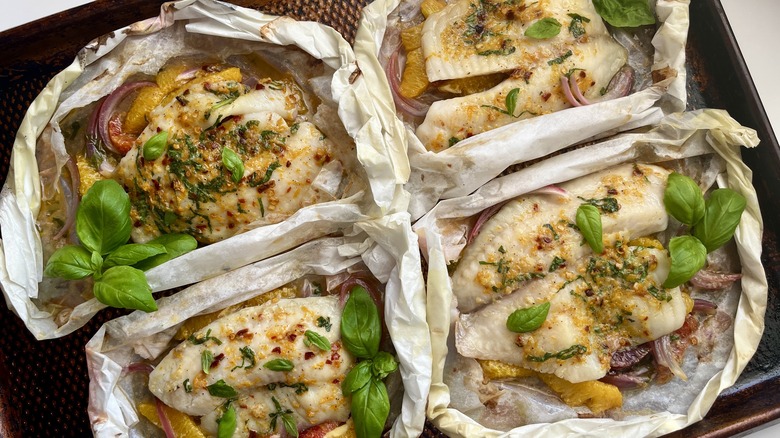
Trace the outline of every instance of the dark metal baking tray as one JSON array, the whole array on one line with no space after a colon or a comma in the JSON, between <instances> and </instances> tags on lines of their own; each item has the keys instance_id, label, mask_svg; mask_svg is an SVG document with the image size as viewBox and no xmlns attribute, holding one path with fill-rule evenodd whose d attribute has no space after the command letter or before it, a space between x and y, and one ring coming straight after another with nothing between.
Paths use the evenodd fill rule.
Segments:
<instances>
[{"instance_id":1,"label":"dark metal baking tray","mask_svg":"<svg viewBox=\"0 0 780 438\"><path fill-rule=\"evenodd\" d=\"M744 151L744 160L751 167L765 223L762 260L769 280L769 296L765 333L757 353L735 385L720 396L705 419L670 436L681 437L723 437L735 435L780 418L780 328L780 256L778 250L780 198L772 195L780 185L780 150L719 0L698 0L691 2L691 23L688 48L690 108L725 108L738 122L757 130L762 142L758 148ZM12 312L0 305L0 437L42 436L88 436L90 432L86 411L88 378L83 346L104 322L121 314L118 310L103 311L81 330L59 340L37 342ZM141 19L156 15L162 0L129 0L125 1L98 1L0 33L0 184L7 174L13 140L27 107L49 80L71 62L78 50L93 38ZM278 14L285 13L300 19L317 19L336 28L351 42L364 0L237 0L232 2ZM437 436L437 432L429 426L424 435Z\"/></svg>"}]
</instances>

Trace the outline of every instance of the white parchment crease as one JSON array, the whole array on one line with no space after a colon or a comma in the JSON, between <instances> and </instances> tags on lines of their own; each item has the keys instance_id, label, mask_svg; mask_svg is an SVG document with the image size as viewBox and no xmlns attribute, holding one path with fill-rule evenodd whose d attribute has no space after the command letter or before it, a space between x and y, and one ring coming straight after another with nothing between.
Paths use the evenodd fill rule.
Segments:
<instances>
[{"instance_id":1,"label":"white parchment crease","mask_svg":"<svg viewBox=\"0 0 780 438\"><path fill-rule=\"evenodd\" d=\"M400 415L396 420L391 431L393 437L417 436L422 432L425 408L431 376L430 338L419 334L428 332L425 314L423 282L416 236L411 231L409 214L401 212L378 219L357 223L348 237L317 239L290 251L198 283L172 296L158 300L159 311L149 314L139 311L106 323L87 344L87 361L90 374L89 413L95 435L101 437L142 436L135 407L146 388L133 389L132 378L122 373L122 368L133 362L158 359L171 345L171 340L181 322L197 314L213 312L262 294L309 274L332 275L349 270L360 262L364 263L381 282L385 283L385 321L396 349L400 364L399 368L405 391Z\"/></svg>"},{"instance_id":2,"label":"white parchment crease","mask_svg":"<svg viewBox=\"0 0 780 438\"><path fill-rule=\"evenodd\" d=\"M12 152L11 169L0 196L0 223L3 239L0 243L0 282L7 304L24 322L37 339L61 337L84 325L103 305L93 299L55 314L45 308L49 297L39 289L43 268L42 244L36 226L36 218L41 206L41 180L36 161L36 141L48 124L52 127L52 150L56 158L57 174L68 160L64 139L58 123L68 113L98 100L136 73L155 74L168 59L211 51L209 55L220 56L264 50L276 53L285 50L284 46L297 46L325 64L333 76L322 81L343 126L356 143L358 168L352 172L363 176L365 188L348 198L306 207L283 222L258 228L210 246L206 246L148 272L147 277L155 292L203 280L291 248L314 238L337 232L350 224L396 211L405 211L408 201L401 186L409 167L403 144L381 141L395 134L378 121L383 118L369 100L358 98L368 87L359 72L352 48L335 30L317 23L296 21L286 17L276 17L228 4L209 0L187 0L163 4L159 16L136 23L97 39L87 45L69 67L53 78L31 105L19 129ZM198 36L200 42L209 41L208 48L198 47L181 37L186 34Z\"/></svg>"},{"instance_id":3,"label":"white parchment crease","mask_svg":"<svg viewBox=\"0 0 780 438\"><path fill-rule=\"evenodd\" d=\"M511 174L492 180L471 195L441 201L412 227L421 238L420 245L428 261L427 303L428 321L430 326L434 368L427 414L442 431L452 437L545 436L659 436L682 428L703 418L720 392L733 384L757 348L763 331L767 296L767 282L760 258L763 226L755 190L751 184L752 172L741 160L740 147L754 147L759 143L755 131L741 126L722 110L701 110L688 113L674 113L662 119L658 125L641 132L627 133L547 159ZM452 408L450 388L446 383L445 362L457 356L451 341L453 317L453 297L446 264L458 250L453 248L455 239L443 232L441 221L471 216L494 204L543 187L582 176L625 162L665 162L699 156L716 153L725 163L725 171L717 179L719 185L738 191L747 199L747 206L735 235L737 249L742 269L741 290L738 301L734 300L734 337L723 353L724 368L702 383L700 393L691 395L692 402L685 413L657 412L653 414L630 416L621 421L610 419L569 419L550 423L530 424L504 432L481 425L464 413ZM663 386L656 386L662 400L669 400L670 392L663 393ZM676 387L674 391L675 398L681 394ZM686 384L680 381L682 392Z\"/></svg>"},{"instance_id":4,"label":"white parchment crease","mask_svg":"<svg viewBox=\"0 0 780 438\"><path fill-rule=\"evenodd\" d=\"M655 49L652 70L667 71L667 78L629 96L582 107L577 107L519 121L466 139L439 153L429 152L415 135L411 125L406 125L406 138L411 166L411 173L405 188L411 195L409 210L414 220L421 217L440 199L464 196L500 174L507 166L539 158L572 145L591 139L656 123L666 114L685 110L687 97L686 90L685 50L689 20L689 0L656 0L654 6L659 23L652 44ZM379 59L386 29L399 21L399 14L404 16L415 7L419 8L419 0L377 0L364 8L354 46L363 73L373 81L372 92L379 98L385 114L394 114L395 110L390 89ZM495 147L500 145L501 154L495 154Z\"/></svg>"}]
</instances>

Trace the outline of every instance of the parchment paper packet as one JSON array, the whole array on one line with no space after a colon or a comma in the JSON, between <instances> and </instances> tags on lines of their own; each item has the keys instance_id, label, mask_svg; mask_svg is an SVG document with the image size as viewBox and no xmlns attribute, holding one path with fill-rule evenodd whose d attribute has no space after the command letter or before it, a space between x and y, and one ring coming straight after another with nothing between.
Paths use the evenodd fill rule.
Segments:
<instances>
[{"instance_id":1,"label":"parchment paper packet","mask_svg":"<svg viewBox=\"0 0 780 438\"><path fill-rule=\"evenodd\" d=\"M578 143L657 122L667 113L685 110L686 99L685 49L689 18L688 1L661 0L652 2L657 19L656 29L652 39L652 47L647 46L648 35L643 39L623 30L614 31L623 46L629 46L630 63L637 71L636 92L628 96L595 104L572 108L518 121L459 141L439 153L429 152L415 134L419 120L407 117L406 134L412 171L406 188L411 194L410 211L413 219L417 219L433 207L437 200L464 196L498 175L509 165L536 159ZM399 43L398 26L414 21L420 10L420 1L378 0L364 8L354 47L362 71L375 85L372 90L386 115L395 113L392 94L385 72L388 60ZM492 147L501 144L501 155L495 155ZM651 30L646 28L636 34Z\"/></svg>"},{"instance_id":2,"label":"parchment paper packet","mask_svg":"<svg viewBox=\"0 0 780 438\"><path fill-rule=\"evenodd\" d=\"M739 148L757 146L755 131L741 126L721 110L702 110L688 113L670 114L654 127L624 134L546 159L514 173L492 180L471 195L442 201L414 225L429 266L427 281L428 313L434 356L433 380L427 413L437 427L451 436L548 436L552 434L574 434L608 436L657 436L680 429L703 418L720 392L734 383L756 349L763 331L767 294L767 281L760 261L762 223L755 191L751 184L752 173L741 160ZM690 380L686 382L676 379L666 384L623 393L623 410L611 414L617 418L577 418L585 409L572 409L544 391L528 393L528 387L504 385L492 401L492 409L486 409L474 392L474 388L482 388L482 370L474 360L463 358L455 352L451 326L457 314L446 263L459 257L468 225L463 220L490 206L549 185L566 181L623 163L654 163L688 174L707 186L713 182L741 193L748 201L735 235L736 245L710 253L708 263L718 266L741 266L742 280L723 293L707 295L718 303L720 310L733 316L733 322L717 337L702 337L700 347L689 349L683 367ZM696 353L708 358L697 362Z\"/></svg>"},{"instance_id":3,"label":"parchment paper packet","mask_svg":"<svg viewBox=\"0 0 780 438\"><path fill-rule=\"evenodd\" d=\"M339 199L305 207L281 222L253 229L238 236L199 249L147 272L147 279L155 292L202 280L291 248L313 238L335 232L354 222L404 208L393 207L400 189L394 169L396 165L385 152L394 146L377 145L384 134L372 107L355 105L353 86L362 84L353 53L347 42L334 30L321 25L264 15L256 11L208 0L189 0L163 4L160 16L139 22L94 40L79 53L73 64L56 76L30 106L15 140L10 171L0 198L0 224L4 233L0 258L0 282L9 307L24 320L29 330L39 339L63 336L80 327L103 306L91 298L90 287L41 287L46 241L42 241L36 221L43 202L61 191L58 183L69 158L60 121L73 110L78 111L105 96L136 73L154 75L169 59L191 56L225 60L232 56L257 53L293 74L298 82L321 101L316 114L320 127L328 137L347 146L356 155L344 157L346 172L325 166L313 183L340 194ZM43 154L51 165L41 170L38 161Z\"/></svg>"},{"instance_id":4,"label":"parchment paper packet","mask_svg":"<svg viewBox=\"0 0 780 438\"><path fill-rule=\"evenodd\" d=\"M367 267L376 278L385 285L384 320L396 350L403 389L403 400L393 400L395 415L401 414L393 422L391 436L417 436L422 432L425 406L430 383L431 353L426 321L422 274L416 236L412 233L408 213L397 213L376 220L358 223L348 236L315 240L290 251L191 286L175 295L158 300L159 311L149 314L138 311L104 324L86 346L90 382L89 414L95 436L149 436L148 422L140 423L135 404L149 397L145 375L122 372L129 364L140 361L155 362L177 342L171 340L183 322L196 315L217 311L260 295L307 275L329 276L352 271L361 266Z\"/></svg>"}]
</instances>

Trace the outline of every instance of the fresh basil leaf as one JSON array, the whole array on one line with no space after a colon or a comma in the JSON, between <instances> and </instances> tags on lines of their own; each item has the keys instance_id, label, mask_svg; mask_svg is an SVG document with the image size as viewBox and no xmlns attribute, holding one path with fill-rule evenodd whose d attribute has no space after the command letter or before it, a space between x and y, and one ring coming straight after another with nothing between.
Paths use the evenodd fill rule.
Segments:
<instances>
[{"instance_id":1,"label":"fresh basil leaf","mask_svg":"<svg viewBox=\"0 0 780 438\"><path fill-rule=\"evenodd\" d=\"M669 245L669 249L671 260L671 265L669 274L663 285L664 288L669 289L676 287L684 283L694 276L705 265L707 253L706 247L696 237L690 236L679 236L671 239Z\"/></svg>"},{"instance_id":2,"label":"fresh basil leaf","mask_svg":"<svg viewBox=\"0 0 780 438\"><path fill-rule=\"evenodd\" d=\"M244 165L240 157L231 148L224 147L221 154L223 163L228 170L232 172L232 179L234 183L238 184L241 180L243 176L244 172Z\"/></svg>"},{"instance_id":3,"label":"fresh basil leaf","mask_svg":"<svg viewBox=\"0 0 780 438\"><path fill-rule=\"evenodd\" d=\"M381 380L375 379L371 379L368 384L352 394L351 411L357 437L381 437L390 408L389 398L385 385Z\"/></svg>"},{"instance_id":4,"label":"fresh basil leaf","mask_svg":"<svg viewBox=\"0 0 780 438\"><path fill-rule=\"evenodd\" d=\"M515 88L510 90L505 99L506 111L507 115L513 116L516 109L517 100L519 92L519 88Z\"/></svg>"},{"instance_id":5,"label":"fresh basil leaf","mask_svg":"<svg viewBox=\"0 0 780 438\"><path fill-rule=\"evenodd\" d=\"M536 39L548 39L556 36L560 33L562 25L559 21L551 17L547 17L537 21L527 28L524 33L525 36Z\"/></svg>"},{"instance_id":6,"label":"fresh basil leaf","mask_svg":"<svg viewBox=\"0 0 780 438\"><path fill-rule=\"evenodd\" d=\"M290 371L294 369L294 364L290 360L284 359L276 359L266 362L263 366L268 369L274 371Z\"/></svg>"},{"instance_id":7,"label":"fresh basil leaf","mask_svg":"<svg viewBox=\"0 0 780 438\"><path fill-rule=\"evenodd\" d=\"M306 330L304 334L305 338L304 342L308 345L312 344L321 350L326 351L330 351L331 347L331 344L328 339L321 335L311 330Z\"/></svg>"},{"instance_id":8,"label":"fresh basil leaf","mask_svg":"<svg viewBox=\"0 0 780 438\"><path fill-rule=\"evenodd\" d=\"M142 310L148 312L157 310L157 306L153 298L151 289L143 272L137 269L127 266L116 266L106 270L100 279L96 279L93 289L93 294L97 300L112 307Z\"/></svg>"},{"instance_id":9,"label":"fresh basil leaf","mask_svg":"<svg viewBox=\"0 0 780 438\"><path fill-rule=\"evenodd\" d=\"M593 4L597 12L606 22L615 27L637 27L645 25L650 25L656 22L654 13L650 8L647 0L593 0Z\"/></svg>"},{"instance_id":10,"label":"fresh basil leaf","mask_svg":"<svg viewBox=\"0 0 780 438\"><path fill-rule=\"evenodd\" d=\"M145 160L156 160L166 151L167 145L168 133L165 131L161 131L147 140L143 147L142 153Z\"/></svg>"},{"instance_id":11,"label":"fresh basil leaf","mask_svg":"<svg viewBox=\"0 0 780 438\"><path fill-rule=\"evenodd\" d=\"M238 394L236 390L225 382L222 378L216 382L206 387L210 395L217 397L224 398L228 399L237 397Z\"/></svg>"},{"instance_id":12,"label":"fresh basil leaf","mask_svg":"<svg viewBox=\"0 0 780 438\"><path fill-rule=\"evenodd\" d=\"M289 414L282 414L281 416L283 424L288 436L298 437L298 432L296 422L293 416Z\"/></svg>"},{"instance_id":13,"label":"fresh basil leaf","mask_svg":"<svg viewBox=\"0 0 780 438\"><path fill-rule=\"evenodd\" d=\"M398 363L392 355L386 352L380 351L372 360L372 372L375 378L379 379L383 379L398 369Z\"/></svg>"},{"instance_id":14,"label":"fresh basil leaf","mask_svg":"<svg viewBox=\"0 0 780 438\"><path fill-rule=\"evenodd\" d=\"M130 208L129 196L115 180L101 180L94 183L84 196L78 210L76 224L77 234L83 246L92 251L96 251L102 255L106 255L128 241L131 231Z\"/></svg>"},{"instance_id":15,"label":"fresh basil leaf","mask_svg":"<svg viewBox=\"0 0 780 438\"><path fill-rule=\"evenodd\" d=\"M365 360L360 362L349 371L341 385L343 394L348 396L361 389L368 384L372 377L372 360Z\"/></svg>"},{"instance_id":16,"label":"fresh basil leaf","mask_svg":"<svg viewBox=\"0 0 780 438\"><path fill-rule=\"evenodd\" d=\"M550 307L549 301L541 304L521 309L517 309L507 318L506 327L511 331L517 333L525 333L533 331L539 328L546 320Z\"/></svg>"},{"instance_id":17,"label":"fresh basil leaf","mask_svg":"<svg viewBox=\"0 0 780 438\"><path fill-rule=\"evenodd\" d=\"M686 225L692 226L699 222L704 216L705 208L705 201L700 187L689 177L673 172L668 177L663 199L666 211L676 219Z\"/></svg>"},{"instance_id":18,"label":"fresh basil leaf","mask_svg":"<svg viewBox=\"0 0 780 438\"><path fill-rule=\"evenodd\" d=\"M235 409L232 404L229 404L217 421L218 427L218 438L231 438L235 432L237 426L236 417L236 413Z\"/></svg>"},{"instance_id":19,"label":"fresh basil leaf","mask_svg":"<svg viewBox=\"0 0 780 438\"><path fill-rule=\"evenodd\" d=\"M730 189L725 188L712 191L705 203L705 211L704 218L692 228L692 234L700 240L706 248L707 252L711 252L723 245L731 239L741 219L742 214L746 206L746 199L740 194Z\"/></svg>"},{"instance_id":20,"label":"fresh basil leaf","mask_svg":"<svg viewBox=\"0 0 780 438\"><path fill-rule=\"evenodd\" d=\"M576 224L588 244L594 252L599 254L603 252L603 241L601 216L597 207L589 204L583 204L579 206L576 215Z\"/></svg>"},{"instance_id":21,"label":"fresh basil leaf","mask_svg":"<svg viewBox=\"0 0 780 438\"><path fill-rule=\"evenodd\" d=\"M80 246L68 245L62 247L53 253L47 263L44 273L45 277L52 277L63 278L69 280L81 279L93 274L95 272L91 262L91 252Z\"/></svg>"},{"instance_id":22,"label":"fresh basil leaf","mask_svg":"<svg viewBox=\"0 0 780 438\"><path fill-rule=\"evenodd\" d=\"M213 363L214 359L213 353L209 350L203 350L201 353L201 367L204 374L210 374L211 364Z\"/></svg>"},{"instance_id":23,"label":"fresh basil leaf","mask_svg":"<svg viewBox=\"0 0 780 438\"><path fill-rule=\"evenodd\" d=\"M163 234L147 243L152 244L161 245L165 248L166 252L150 257L133 265L140 270L145 271L191 251L197 248L197 240L192 236L185 234Z\"/></svg>"},{"instance_id":24,"label":"fresh basil leaf","mask_svg":"<svg viewBox=\"0 0 780 438\"><path fill-rule=\"evenodd\" d=\"M105 260L104 265L107 269L114 266L126 266L134 265L141 261L160 254L165 254L166 250L164 246L157 244L146 243L148 244L126 244L111 252Z\"/></svg>"},{"instance_id":25,"label":"fresh basil leaf","mask_svg":"<svg viewBox=\"0 0 780 438\"><path fill-rule=\"evenodd\" d=\"M104 265L104 261L101 255L95 251L92 251L90 263L94 273L93 275L97 275L96 279L99 278L102 273Z\"/></svg>"},{"instance_id":26,"label":"fresh basil leaf","mask_svg":"<svg viewBox=\"0 0 780 438\"><path fill-rule=\"evenodd\" d=\"M376 305L364 287L356 286L352 290L343 310L341 320L341 329L342 339L347 350L359 358L371 359L377 354L381 337L381 323Z\"/></svg>"}]
</instances>

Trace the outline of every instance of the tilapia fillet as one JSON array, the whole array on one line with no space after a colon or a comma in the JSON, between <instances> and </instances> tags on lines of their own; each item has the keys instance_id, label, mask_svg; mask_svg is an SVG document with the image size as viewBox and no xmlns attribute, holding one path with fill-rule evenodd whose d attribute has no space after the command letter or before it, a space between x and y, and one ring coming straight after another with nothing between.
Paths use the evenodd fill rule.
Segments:
<instances>
[{"instance_id":1,"label":"tilapia fillet","mask_svg":"<svg viewBox=\"0 0 780 438\"><path fill-rule=\"evenodd\" d=\"M484 226L477 238L467 247L452 279L452 287L462 314L456 322L456 345L459 353L467 357L498 360L546 373L552 373L573 383L597 379L607 374L612 354L619 349L656 339L681 327L690 304L678 288L666 290L661 286L668 275L670 263L666 252L656 240L642 237L664 230L668 224L662 197L669 171L656 167L636 164L619 166L562 184L570 196L535 195L510 202ZM606 248L602 254L594 254L575 227L576 209L583 203L598 205L601 210ZM548 316L540 328L527 333L515 333L506 328L507 319L515 310L550 303Z\"/></svg>"},{"instance_id":2,"label":"tilapia fillet","mask_svg":"<svg viewBox=\"0 0 780 438\"><path fill-rule=\"evenodd\" d=\"M481 93L435 102L418 128L417 135L430 150L441 150L453 142L512 122L518 119L553 112L570 106L560 86L561 78L573 75L582 94L589 99L597 98L608 85L610 80L627 61L627 51L612 38L590 0L542 0L532 3L520 1L460 0L427 18L423 28L422 45L427 75L431 82L497 73L508 73L510 77L495 87ZM543 19L553 19L562 25L560 33L550 38L532 38L524 35L527 29ZM516 108L506 108L506 97L512 89L519 89Z\"/></svg>"},{"instance_id":3,"label":"tilapia fillet","mask_svg":"<svg viewBox=\"0 0 780 438\"><path fill-rule=\"evenodd\" d=\"M173 349L160 363L150 375L149 390L164 403L184 413L201 417L204 428L215 431L227 399L212 394L213 385L221 380L239 393L231 404L235 409L239 428L235 436L247 436L252 431L259 433L273 432L270 421L273 413L277 411L274 399L286 410L291 410L298 426L304 428L329 420L344 422L349 416L349 400L343 397L340 384L354 364L354 358L342 346L340 340L340 325L341 311L336 296L284 299L244 309L213 322ZM307 345L305 333L309 329L329 340L332 347L329 351L323 351L313 344ZM268 361L283 359L289 361L293 367L290 371L275 371L264 366ZM210 365L204 365L204 354L213 359Z\"/></svg>"},{"instance_id":4,"label":"tilapia fillet","mask_svg":"<svg viewBox=\"0 0 780 438\"><path fill-rule=\"evenodd\" d=\"M204 243L213 243L255 226L278 222L305 206L334 199L333 194L320 190L312 184L328 163L338 161L342 153L316 126L299 116L306 112L301 91L291 81L269 81L250 90L238 81L215 78L211 81L194 81L150 113L148 126L140 136L136 145L119 163L117 177L128 191L133 203L133 240L145 242L163 233L187 233ZM164 154L153 160L144 159L144 143L154 135L163 131L168 133L168 144ZM231 151L233 160L225 158Z\"/></svg>"}]
</instances>

